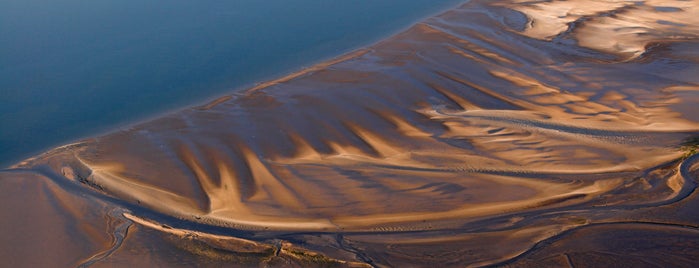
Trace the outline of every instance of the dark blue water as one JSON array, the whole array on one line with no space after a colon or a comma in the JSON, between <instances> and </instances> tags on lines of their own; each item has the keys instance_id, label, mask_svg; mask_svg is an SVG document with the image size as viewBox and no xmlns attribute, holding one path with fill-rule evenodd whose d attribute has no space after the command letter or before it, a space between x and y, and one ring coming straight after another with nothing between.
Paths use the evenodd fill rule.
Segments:
<instances>
[{"instance_id":1,"label":"dark blue water","mask_svg":"<svg viewBox=\"0 0 699 268\"><path fill-rule=\"evenodd\" d=\"M0 157L0 166L6 166L47 149L100 133L180 107L201 103L215 96L274 77L371 43L410 25L415 21L455 5L463 0L355 0L351 1L295 0L262 1L258 0L200 1L188 0L155 1L149 0L0 0Z\"/></svg>"}]
</instances>

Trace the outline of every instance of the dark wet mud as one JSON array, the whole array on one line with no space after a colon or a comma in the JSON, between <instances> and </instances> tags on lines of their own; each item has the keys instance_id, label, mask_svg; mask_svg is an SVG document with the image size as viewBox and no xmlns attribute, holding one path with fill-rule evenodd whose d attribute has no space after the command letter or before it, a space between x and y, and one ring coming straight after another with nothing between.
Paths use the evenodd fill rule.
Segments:
<instances>
[{"instance_id":1,"label":"dark wet mud","mask_svg":"<svg viewBox=\"0 0 699 268\"><path fill-rule=\"evenodd\" d=\"M579 1L535 2L509 1L473 1L416 25L378 44L245 91L103 136L58 148L0 172L2 258L17 266L57 264L95 266L213 266L332 267L499 266L527 267L692 266L699 264L699 201L695 190L699 172L696 140L699 133L699 5L696 1Z\"/></svg>"}]
</instances>

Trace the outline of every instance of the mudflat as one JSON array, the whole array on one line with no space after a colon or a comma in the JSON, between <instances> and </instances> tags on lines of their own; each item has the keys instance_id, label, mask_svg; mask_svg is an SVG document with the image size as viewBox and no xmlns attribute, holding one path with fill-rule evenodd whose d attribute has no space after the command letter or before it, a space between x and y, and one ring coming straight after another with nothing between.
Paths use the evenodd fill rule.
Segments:
<instances>
[{"instance_id":1,"label":"mudflat","mask_svg":"<svg viewBox=\"0 0 699 268\"><path fill-rule=\"evenodd\" d=\"M699 1L649 1L641 2L580 0L539 2L474 0L422 22L379 43L251 89L109 134L57 148L0 172L0 213L6 220L0 223L0 257L20 266L46 265L241 266L519 266L691 266L699 263L699 203L697 199L699 113Z\"/></svg>"}]
</instances>

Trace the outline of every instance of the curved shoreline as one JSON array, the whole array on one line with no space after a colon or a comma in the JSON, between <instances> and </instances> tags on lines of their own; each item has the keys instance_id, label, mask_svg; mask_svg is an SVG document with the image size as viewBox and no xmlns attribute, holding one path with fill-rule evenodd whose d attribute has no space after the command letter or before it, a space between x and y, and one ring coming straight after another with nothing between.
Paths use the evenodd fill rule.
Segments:
<instances>
[{"instance_id":1,"label":"curved shoreline","mask_svg":"<svg viewBox=\"0 0 699 268\"><path fill-rule=\"evenodd\" d=\"M595 239L572 241L569 234L591 232L608 237L606 223L653 222L698 227L699 219L687 212L696 207L697 154L678 164L680 144L699 135L697 116L683 107L699 102L699 77L667 71L677 65L699 70L699 58L683 57L678 50L616 51L564 40L600 38L582 28L620 26L619 32L636 30L637 18L654 18L651 4L619 7L615 2L605 6L593 0L578 0L582 9L568 14L577 24L568 31L556 29L557 38L539 34L549 28L520 19L559 13L559 5L569 6L569 1L536 2L537 9L514 1L493 3L473 1L429 19L370 47L194 109L188 109L54 151L18 165L26 173L1 172L7 201L23 198L11 190L26 187L37 196L61 201L53 209L38 201L21 204L42 211L73 211L65 215L46 214L55 223L93 222L98 227L112 208L125 208L133 224L123 243L100 262L129 260L146 264L153 260L134 258L130 250L149 246L178 248L165 253L149 252L157 260L179 253L193 261L221 263L232 261L261 265L278 261L300 266L327 264L480 266L497 264L542 265L552 259L532 253L544 241L560 242L564 261L593 264L600 255L574 255L576 248L605 247ZM660 26L644 28L648 35L613 36L634 49L639 44L661 43L667 46L699 44L695 39L685 40L699 29ZM633 225L634 238L660 244L674 243L657 237L662 230ZM638 15L613 17L630 21L604 23L609 12ZM676 17L691 16L694 9L678 9ZM674 32L682 31L681 39L665 40ZM593 13L586 9L589 1L599 4ZM83 220L69 216L82 213L93 217ZM699 252L699 242L691 245L686 251ZM106 232L111 235L115 226L108 221ZM265 249L250 254L249 247ZM669 254L659 247L649 251ZM176 224L157 222L157 217ZM629 264L640 260L628 257Z\"/></svg>"},{"instance_id":2,"label":"curved shoreline","mask_svg":"<svg viewBox=\"0 0 699 268\"><path fill-rule=\"evenodd\" d=\"M108 31L98 31L94 28L118 18L102 9L89 12L96 4L87 4L77 9L65 10L77 20L85 20L85 16L97 16L85 24L88 28L72 27L63 21L58 9L46 10L45 14L34 14L41 9L15 10L28 5L20 4L3 10L0 14L28 13L21 18L7 16L8 25L26 26L28 32L37 32L38 36L52 36L56 32L42 33L49 28L56 28L67 34L82 30L95 37L88 40L68 38L47 41L45 45L53 49L41 50L46 56L24 62L19 67L16 62L23 56L34 54L24 50L38 45L38 40L14 38L14 26L0 29L10 47L16 42L27 44L9 51L18 51L0 61L0 65L12 60L0 74L11 107L22 105L15 109L9 108L6 119L0 118L0 125L9 130L0 134L0 147L4 152L0 157L0 170L57 146L117 131L210 101L217 96L243 90L255 85L331 59L337 56L372 44L405 29L408 25L452 8L458 0L441 0L434 2L419 0L390 11L388 15L376 20L378 28L363 30L359 27L344 27L319 35L306 36L320 40L304 42L303 36L288 43L295 46L261 53L259 49L248 59L243 59L250 51L263 46L275 48L273 44L288 44L272 30L283 28L272 23L261 25L252 32L248 32L237 25L253 25L266 4L277 11L281 25L287 25L301 8L297 3L257 4L250 2L254 8L245 16L228 20L221 14L246 5L242 2L217 4L218 10L212 6L192 4L199 13L191 9L181 9L183 2L169 4L170 12L188 17L203 16L202 29L187 37L192 25L173 20L150 21L139 14L130 14L130 19L151 22L136 29L121 27L129 22L116 25L111 29L122 35L140 36L150 42L126 45ZM319 20L336 18L326 15L348 4L336 3L313 9L330 11L304 16L301 20L310 19L309 31ZM381 8L396 0L365 1L367 8L357 4L357 9L368 14L382 13ZM104 5L115 5L126 9L159 12L163 9L146 6L138 7L127 2L109 1ZM150 32L157 32L156 24L173 30L169 34L145 36ZM254 44L230 36L256 36ZM89 58L93 68L87 70L79 68L84 63L83 58ZM346 34L357 37L343 43L342 29L348 30ZM65 42L77 42L65 50L57 49ZM342 11L340 18L347 19L352 9ZM41 18L58 21L50 25L43 25ZM104 46L104 50L95 51L94 41ZM213 47L218 50L191 51L202 47ZM42 92L43 94L31 96L22 92ZM167 42L173 36L182 37L176 42ZM63 59L55 66L51 58ZM165 65L162 57L175 62ZM208 72L195 66L207 65ZM369 24L364 20L351 25ZM61 78L55 75L66 73L68 77ZM144 68L144 64L156 65L152 68ZM212 60L217 67L208 66ZM310 6L311 1L301 1ZM46 95L55 96L47 100Z\"/></svg>"}]
</instances>

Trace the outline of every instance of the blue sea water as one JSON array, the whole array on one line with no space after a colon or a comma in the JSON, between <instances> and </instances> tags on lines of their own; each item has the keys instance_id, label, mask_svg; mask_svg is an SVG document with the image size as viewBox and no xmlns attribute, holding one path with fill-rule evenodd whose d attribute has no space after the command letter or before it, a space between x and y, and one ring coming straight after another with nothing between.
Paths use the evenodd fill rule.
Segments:
<instances>
[{"instance_id":1,"label":"blue sea water","mask_svg":"<svg viewBox=\"0 0 699 268\"><path fill-rule=\"evenodd\" d=\"M406 27L418 20L458 4L461 0L358 0L348 1L300 0L270 1L248 0L167 0L1 0L0 9L0 167L4 167L53 147L101 133L178 108L202 103L216 96L272 78L372 43Z\"/></svg>"}]
</instances>

